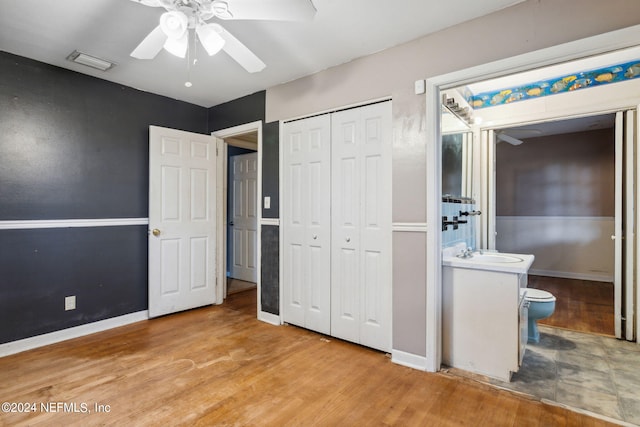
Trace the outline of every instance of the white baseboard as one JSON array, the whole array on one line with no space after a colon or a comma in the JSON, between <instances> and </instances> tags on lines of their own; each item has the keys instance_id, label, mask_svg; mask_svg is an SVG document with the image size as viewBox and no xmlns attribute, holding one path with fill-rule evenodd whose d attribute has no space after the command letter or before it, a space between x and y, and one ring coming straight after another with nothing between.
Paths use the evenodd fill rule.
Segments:
<instances>
[{"instance_id":1,"label":"white baseboard","mask_svg":"<svg viewBox=\"0 0 640 427\"><path fill-rule=\"evenodd\" d=\"M57 331L24 339L11 342L0 345L0 357L11 355L36 348L99 332L137 322L150 319L146 310L125 315Z\"/></svg>"},{"instance_id":2,"label":"white baseboard","mask_svg":"<svg viewBox=\"0 0 640 427\"><path fill-rule=\"evenodd\" d=\"M415 369L423 371L427 371L427 361L426 357L417 355L402 351L398 350L392 350L391 354L392 356L391 360L394 363Z\"/></svg>"},{"instance_id":3,"label":"white baseboard","mask_svg":"<svg viewBox=\"0 0 640 427\"><path fill-rule=\"evenodd\" d=\"M280 317L277 315L262 311L258 311L258 320L277 326L281 325Z\"/></svg>"},{"instance_id":4,"label":"white baseboard","mask_svg":"<svg viewBox=\"0 0 640 427\"><path fill-rule=\"evenodd\" d=\"M613 282L614 278L605 274L601 275L595 274L587 274L570 272L554 271L550 270L530 269L528 273L530 275L536 275L541 276L562 278L592 281L607 282Z\"/></svg>"}]
</instances>

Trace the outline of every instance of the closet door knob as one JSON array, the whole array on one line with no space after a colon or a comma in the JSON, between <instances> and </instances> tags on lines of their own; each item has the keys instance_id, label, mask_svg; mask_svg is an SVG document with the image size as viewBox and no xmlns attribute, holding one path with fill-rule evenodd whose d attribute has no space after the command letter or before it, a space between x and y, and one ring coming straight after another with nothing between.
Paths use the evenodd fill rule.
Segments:
<instances>
[{"instance_id":1,"label":"closet door knob","mask_svg":"<svg viewBox=\"0 0 640 427\"><path fill-rule=\"evenodd\" d=\"M157 237L158 236L162 233L161 232L159 229L156 228L152 230L152 234Z\"/></svg>"},{"instance_id":2,"label":"closet door knob","mask_svg":"<svg viewBox=\"0 0 640 427\"><path fill-rule=\"evenodd\" d=\"M350 242L351 238L350 240L350 237L348 237L344 240L346 240L346 242Z\"/></svg>"},{"instance_id":3,"label":"closet door knob","mask_svg":"<svg viewBox=\"0 0 640 427\"><path fill-rule=\"evenodd\" d=\"M313 239L316 240L317 240L318 236L317 235L313 235Z\"/></svg>"}]
</instances>

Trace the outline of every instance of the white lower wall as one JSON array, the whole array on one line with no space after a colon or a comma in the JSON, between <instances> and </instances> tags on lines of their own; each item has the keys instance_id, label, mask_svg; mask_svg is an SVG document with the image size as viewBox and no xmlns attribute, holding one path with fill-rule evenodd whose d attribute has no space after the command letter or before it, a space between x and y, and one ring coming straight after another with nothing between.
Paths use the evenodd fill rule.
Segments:
<instances>
[{"instance_id":1,"label":"white lower wall","mask_svg":"<svg viewBox=\"0 0 640 427\"><path fill-rule=\"evenodd\" d=\"M610 236L614 234L614 217L583 217L499 216L496 220L496 248L502 252L534 254L535 260L529 272L530 274L600 281L613 281L614 269L614 244Z\"/></svg>"}]
</instances>

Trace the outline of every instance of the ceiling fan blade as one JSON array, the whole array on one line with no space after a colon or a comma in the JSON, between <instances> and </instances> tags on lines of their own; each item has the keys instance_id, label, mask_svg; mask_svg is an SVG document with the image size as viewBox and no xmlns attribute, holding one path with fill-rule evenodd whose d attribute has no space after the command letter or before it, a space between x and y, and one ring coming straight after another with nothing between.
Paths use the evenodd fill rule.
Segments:
<instances>
[{"instance_id":1,"label":"ceiling fan blade","mask_svg":"<svg viewBox=\"0 0 640 427\"><path fill-rule=\"evenodd\" d=\"M311 0L217 0L213 2L214 9L218 6L222 6L227 5L230 16L218 15L221 19L246 20L264 20L287 21L311 21L317 12Z\"/></svg>"},{"instance_id":2,"label":"ceiling fan blade","mask_svg":"<svg viewBox=\"0 0 640 427\"><path fill-rule=\"evenodd\" d=\"M510 136L504 133L498 133L497 136L498 139L508 143L515 146L522 144L524 141L521 140Z\"/></svg>"},{"instance_id":3,"label":"ceiling fan blade","mask_svg":"<svg viewBox=\"0 0 640 427\"><path fill-rule=\"evenodd\" d=\"M130 0L136 3L139 3L145 6L154 7L163 7L168 8L171 4L171 2L167 0Z\"/></svg>"},{"instance_id":4,"label":"ceiling fan blade","mask_svg":"<svg viewBox=\"0 0 640 427\"><path fill-rule=\"evenodd\" d=\"M214 30L223 38L225 42L222 49L241 65L246 70L251 73L262 71L267 65L261 60L250 50L246 46L218 24L209 24L218 27Z\"/></svg>"},{"instance_id":5,"label":"ceiling fan blade","mask_svg":"<svg viewBox=\"0 0 640 427\"><path fill-rule=\"evenodd\" d=\"M140 59L152 59L159 53L166 41L167 37L158 25L153 31L149 33L141 43L131 52L130 56Z\"/></svg>"}]
</instances>

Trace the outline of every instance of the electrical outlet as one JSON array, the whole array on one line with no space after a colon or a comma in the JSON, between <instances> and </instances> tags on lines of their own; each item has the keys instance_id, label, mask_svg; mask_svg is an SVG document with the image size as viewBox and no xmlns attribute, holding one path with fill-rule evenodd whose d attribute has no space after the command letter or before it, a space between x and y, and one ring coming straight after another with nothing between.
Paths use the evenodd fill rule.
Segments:
<instances>
[{"instance_id":1,"label":"electrical outlet","mask_svg":"<svg viewBox=\"0 0 640 427\"><path fill-rule=\"evenodd\" d=\"M76 297L74 294L73 296L69 296L65 297L65 311L73 310L76 309Z\"/></svg>"}]
</instances>

